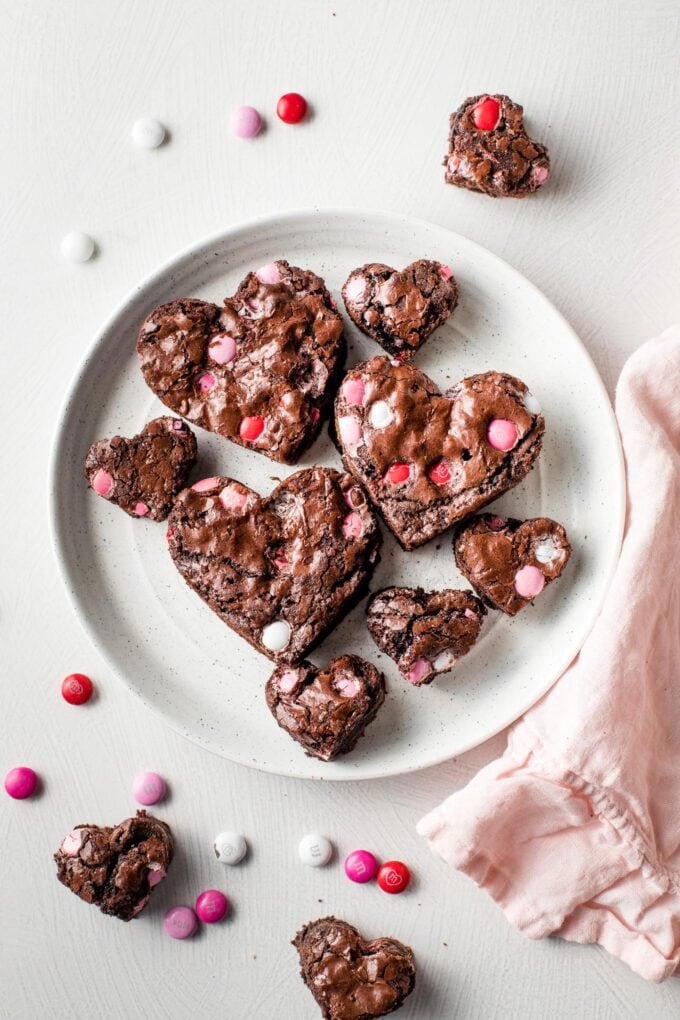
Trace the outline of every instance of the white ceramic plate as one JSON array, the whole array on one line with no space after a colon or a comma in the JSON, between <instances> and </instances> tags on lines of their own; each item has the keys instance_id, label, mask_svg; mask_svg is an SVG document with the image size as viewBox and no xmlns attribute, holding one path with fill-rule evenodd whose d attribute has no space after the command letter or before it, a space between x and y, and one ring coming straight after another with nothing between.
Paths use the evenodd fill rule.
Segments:
<instances>
[{"instance_id":1,"label":"white ceramic plate","mask_svg":"<svg viewBox=\"0 0 680 1020\"><path fill-rule=\"evenodd\" d=\"M141 285L107 322L78 372L58 425L51 471L51 517L56 554L77 615L96 646L127 685L172 726L201 745L238 762L286 775L332 779L359 779L396 774L438 763L488 738L516 718L546 691L577 653L596 616L616 563L624 518L623 465L615 422L604 387L589 357L570 327L538 290L504 262L469 240L432 224L390 214L309 211L262 220L231 229L177 257ZM164 524L134 520L89 491L82 476L83 457L92 441L118 433L130 436L165 409L143 382L134 349L137 326L153 307L180 295L221 301L249 270L281 257L322 274L342 309L339 290L350 269L373 260L400 267L419 257L450 263L460 284L460 303L455 313L416 356L416 364L444 389L466 375L497 369L520 376L541 402L546 420L545 445L536 467L522 484L495 504L495 509L522 517L547 515L565 523L575 549L564 575L514 621L490 611L477 645L452 674L438 677L432 685L416 690L400 678L392 662L375 648L365 627L364 603L355 608L311 656L318 664L346 651L372 659L387 674L388 694L384 707L351 754L331 764L310 759L275 723L266 706L262 688L273 666L223 624L185 584L167 554ZM398 583L430 588L466 586L454 563L448 534L412 553L404 553L384 527L385 543L372 590ZM292 470L198 429L199 462L192 479L225 473L265 493ZM382 351L346 319L350 365ZM320 463L340 467L340 460L325 432L297 467Z\"/></svg>"}]
</instances>

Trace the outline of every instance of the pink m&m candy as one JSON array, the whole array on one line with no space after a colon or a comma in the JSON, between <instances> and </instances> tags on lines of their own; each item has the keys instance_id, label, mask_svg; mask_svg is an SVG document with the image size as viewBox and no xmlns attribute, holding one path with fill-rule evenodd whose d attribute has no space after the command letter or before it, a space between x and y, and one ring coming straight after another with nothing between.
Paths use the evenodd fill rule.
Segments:
<instances>
[{"instance_id":1,"label":"pink m&m candy","mask_svg":"<svg viewBox=\"0 0 680 1020\"><path fill-rule=\"evenodd\" d=\"M164 798L166 794L166 784L163 778L158 774L154 772L144 772L137 775L134 780L132 790L134 798L137 802L146 806L155 804Z\"/></svg>"},{"instance_id":2,"label":"pink m&m candy","mask_svg":"<svg viewBox=\"0 0 680 1020\"><path fill-rule=\"evenodd\" d=\"M208 924L215 923L223 919L227 914L229 907L229 903L227 898L220 890L210 889L200 894L197 899L195 905L195 911L201 921Z\"/></svg>"},{"instance_id":3,"label":"pink m&m candy","mask_svg":"<svg viewBox=\"0 0 680 1020\"><path fill-rule=\"evenodd\" d=\"M233 337L226 334L219 334L210 341L208 348L208 356L215 364L222 365L230 363L234 358L236 354L236 342Z\"/></svg>"},{"instance_id":4,"label":"pink m&m candy","mask_svg":"<svg viewBox=\"0 0 680 1020\"><path fill-rule=\"evenodd\" d=\"M506 452L512 449L516 445L518 438L518 433L517 426L511 421L504 419L493 419L489 424L487 430L487 440L490 446L500 451Z\"/></svg>"},{"instance_id":5,"label":"pink m&m candy","mask_svg":"<svg viewBox=\"0 0 680 1020\"><path fill-rule=\"evenodd\" d=\"M114 479L110 473L100 468L95 474L92 479L91 485L95 492L100 495L106 497L111 493L114 485Z\"/></svg>"},{"instance_id":6,"label":"pink m&m candy","mask_svg":"<svg viewBox=\"0 0 680 1020\"><path fill-rule=\"evenodd\" d=\"M346 858L344 864L344 869L347 876L351 881L362 884L371 881L375 876L378 870L378 862L374 855L370 852L363 849L352 851Z\"/></svg>"},{"instance_id":7,"label":"pink m&m candy","mask_svg":"<svg viewBox=\"0 0 680 1020\"><path fill-rule=\"evenodd\" d=\"M219 482L219 478L214 476L199 480L191 486L192 490L200 493L205 492L216 486Z\"/></svg>"},{"instance_id":8,"label":"pink m&m candy","mask_svg":"<svg viewBox=\"0 0 680 1020\"><path fill-rule=\"evenodd\" d=\"M177 906L168 910L165 915L163 924L166 934L175 939L185 939L192 936L196 932L198 925L198 920L195 913L191 908L184 906Z\"/></svg>"},{"instance_id":9,"label":"pink m&m candy","mask_svg":"<svg viewBox=\"0 0 680 1020\"><path fill-rule=\"evenodd\" d=\"M281 280L281 275L278 265L274 262L265 265L259 268L255 274L260 281L261 282L267 284L278 284Z\"/></svg>"},{"instance_id":10,"label":"pink m&m candy","mask_svg":"<svg viewBox=\"0 0 680 1020\"><path fill-rule=\"evenodd\" d=\"M12 769L5 775L4 785L5 789L9 796L15 799L25 799L30 797L35 793L38 783L38 779L37 775L30 767L20 766Z\"/></svg>"},{"instance_id":11,"label":"pink m&m candy","mask_svg":"<svg viewBox=\"0 0 680 1020\"><path fill-rule=\"evenodd\" d=\"M343 535L346 538L360 538L364 532L363 524L360 514L353 512L345 517L342 527Z\"/></svg>"},{"instance_id":12,"label":"pink m&m candy","mask_svg":"<svg viewBox=\"0 0 680 1020\"><path fill-rule=\"evenodd\" d=\"M422 657L416 660L408 674L407 678L410 683L417 685L427 676L432 672L432 664L429 659Z\"/></svg>"},{"instance_id":13,"label":"pink m&m candy","mask_svg":"<svg viewBox=\"0 0 680 1020\"><path fill-rule=\"evenodd\" d=\"M365 390L365 385L362 379L347 379L342 386L342 395L348 404L357 405L363 405Z\"/></svg>"},{"instance_id":14,"label":"pink m&m candy","mask_svg":"<svg viewBox=\"0 0 680 1020\"><path fill-rule=\"evenodd\" d=\"M528 599L533 599L542 591L545 584L545 578L542 572L536 567L532 565L527 565L518 570L514 579L514 585L517 592L521 597Z\"/></svg>"},{"instance_id":15,"label":"pink m&m candy","mask_svg":"<svg viewBox=\"0 0 680 1020\"><path fill-rule=\"evenodd\" d=\"M258 135L262 128L263 124L262 118L258 111L252 106L245 105L235 109L232 113L230 119L230 127L233 134L237 137L245 139L249 139Z\"/></svg>"},{"instance_id":16,"label":"pink m&m candy","mask_svg":"<svg viewBox=\"0 0 680 1020\"><path fill-rule=\"evenodd\" d=\"M216 384L216 377L211 373L203 373L198 380L199 389L203 392L209 392Z\"/></svg>"}]
</instances>

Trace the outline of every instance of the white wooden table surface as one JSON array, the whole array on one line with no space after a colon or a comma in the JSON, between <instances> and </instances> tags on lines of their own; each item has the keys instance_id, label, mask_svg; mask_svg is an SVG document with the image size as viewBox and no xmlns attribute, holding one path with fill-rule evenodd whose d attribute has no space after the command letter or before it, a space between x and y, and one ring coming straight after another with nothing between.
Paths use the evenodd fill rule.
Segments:
<instances>
[{"instance_id":1,"label":"white wooden table surface","mask_svg":"<svg viewBox=\"0 0 680 1020\"><path fill-rule=\"evenodd\" d=\"M358 206L410 212L460 231L506 258L544 291L583 336L611 392L627 354L678 316L678 6L675 0L484 0L288 0L67 0L0 0L0 225L4 442L0 447L3 506L0 630L2 654L0 771L28 762L45 778L42 796L23 804L0 796L0 1016L15 1018L205 1018L301 1020L318 1016L287 942L301 922L333 910L373 934L392 934L412 944L421 966L417 992L400 1015L406 1020L678 1017L680 983L649 986L601 950L550 940L535 945L518 936L487 897L431 856L413 830L417 819L503 747L502 736L451 764L406 777L354 785L310 784L257 773L209 755L170 731L118 683L91 648L66 603L49 546L46 509L46 469L56 413L76 365L99 324L144 275L188 243L244 218L309 206ZM85 820L113 823L131 812L130 779L144 766L167 776L173 795L160 814L172 823L180 846L176 863L145 915L127 927L90 909L56 882L51 854L72 824ZM500 89L525 104L531 128L551 149L555 174L545 192L525 202L497 202L444 186L441 166L449 113L466 95ZM399 898L348 883L338 862L326 870L305 869L296 859L297 840L310 829L328 833L342 853L364 844L414 865L415 888ZM160 931L163 909L213 885L224 887L235 903L232 920L186 943L173 942ZM253 848L248 864L227 870L212 857L211 837L227 825L246 832ZM267 112L269 131L254 143L239 142L228 133L228 112L245 101ZM58 681L71 670L87 671L97 682L97 702L79 711L61 701ZM172 139L156 153L136 149L129 140L130 126L141 115L157 116L169 126ZM67 264L58 255L60 237L74 227L95 235L100 255L84 267ZM308 95L315 113L304 127L287 128L273 117L277 96L292 89Z\"/></svg>"}]
</instances>

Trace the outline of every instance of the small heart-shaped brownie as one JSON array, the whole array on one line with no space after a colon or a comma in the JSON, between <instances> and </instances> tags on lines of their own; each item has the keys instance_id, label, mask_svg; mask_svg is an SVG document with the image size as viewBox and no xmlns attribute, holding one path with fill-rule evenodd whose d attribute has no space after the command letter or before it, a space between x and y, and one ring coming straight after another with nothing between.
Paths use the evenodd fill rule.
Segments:
<instances>
[{"instance_id":1,"label":"small heart-shaped brownie","mask_svg":"<svg viewBox=\"0 0 680 1020\"><path fill-rule=\"evenodd\" d=\"M430 683L437 674L449 672L460 658L468 653L477 640L486 611L482 602L469 591L451 590L426 592L421 588L392 587L381 590L372 597L367 608L367 621L368 629L376 645L394 660L405 679L416 686Z\"/></svg>"},{"instance_id":2,"label":"small heart-shaped brownie","mask_svg":"<svg viewBox=\"0 0 680 1020\"><path fill-rule=\"evenodd\" d=\"M570 557L571 547L564 527L549 518L537 518L524 521L503 518L490 514L483 514L463 523L454 536L454 553L457 566L477 592L492 606L513 617L537 597L546 585L560 576Z\"/></svg>"},{"instance_id":3,"label":"small heart-shaped brownie","mask_svg":"<svg viewBox=\"0 0 680 1020\"><path fill-rule=\"evenodd\" d=\"M306 754L327 762L352 750L368 725L375 717L385 698L385 687L383 675L370 663L356 655L343 655L331 661L324 670L305 660L297 666L279 666L268 679L265 690L267 704L279 725L304 748Z\"/></svg>"},{"instance_id":4,"label":"small heart-shaped brownie","mask_svg":"<svg viewBox=\"0 0 680 1020\"><path fill-rule=\"evenodd\" d=\"M284 463L294 463L318 433L346 354L342 320L324 283L315 273L290 266L282 259L247 275L232 298L225 299L223 307L195 299L177 300L156 308L142 324L137 341L137 350L146 384L169 408L199 426Z\"/></svg>"},{"instance_id":5,"label":"small heart-shaped brownie","mask_svg":"<svg viewBox=\"0 0 680 1020\"><path fill-rule=\"evenodd\" d=\"M522 106L513 102L506 96L485 94L468 98L450 117L449 151L444 160L445 179L448 183L494 197L523 197L535 191L547 181L550 170L549 156L546 147L529 138L524 127Z\"/></svg>"},{"instance_id":6,"label":"small heart-shaped brownie","mask_svg":"<svg viewBox=\"0 0 680 1020\"><path fill-rule=\"evenodd\" d=\"M265 655L278 663L296 663L332 626L336 619L363 595L378 559L382 535L363 491L350 475L320 466L296 472L281 483L268 497L262 497L236 480L210 477L181 492L169 517L168 539L170 554L183 577L220 618Z\"/></svg>"},{"instance_id":7,"label":"small heart-shaped brownie","mask_svg":"<svg viewBox=\"0 0 680 1020\"><path fill-rule=\"evenodd\" d=\"M324 1020L369 1020L387 1015L400 1007L415 986L416 966L413 952L410 947L392 938L380 938L365 942L359 931L351 925L333 916L329 916L306 924L295 936L293 944L298 950L301 967L301 976L321 1009Z\"/></svg>"},{"instance_id":8,"label":"small heart-shaped brownie","mask_svg":"<svg viewBox=\"0 0 680 1020\"><path fill-rule=\"evenodd\" d=\"M505 373L489 372L462 380L443 395L432 381L409 363L395 364L385 357L376 357L356 367L346 375L336 399L336 433L346 467L366 486L368 493L402 546L408 550L416 548L499 496L524 478L541 450L544 421L537 402L522 381Z\"/></svg>"},{"instance_id":9,"label":"small heart-shaped brownie","mask_svg":"<svg viewBox=\"0 0 680 1020\"><path fill-rule=\"evenodd\" d=\"M383 264L368 264L353 270L342 289L343 300L350 316L359 329L378 343L393 357L407 361L422 345L434 330L452 314L458 301L458 286L449 267L433 261L417 260L399 272Z\"/></svg>"},{"instance_id":10,"label":"small heart-shaped brownie","mask_svg":"<svg viewBox=\"0 0 680 1020\"><path fill-rule=\"evenodd\" d=\"M84 474L91 488L99 495L118 505L131 516L161 521L167 517L175 497L185 484L190 470L196 462L197 446L195 436L182 420L165 415L149 422L140 433L131 438L117 436L96 442L90 447L84 463Z\"/></svg>"},{"instance_id":11,"label":"small heart-shaped brownie","mask_svg":"<svg viewBox=\"0 0 680 1020\"><path fill-rule=\"evenodd\" d=\"M170 828L163 822L143 811L138 811L136 816L127 819L115 827L102 827L92 824L79 824L66 836L54 856L59 880L83 900L97 906L105 913L127 921L137 916L147 905L152 890L166 875L174 855L174 841Z\"/></svg>"}]
</instances>

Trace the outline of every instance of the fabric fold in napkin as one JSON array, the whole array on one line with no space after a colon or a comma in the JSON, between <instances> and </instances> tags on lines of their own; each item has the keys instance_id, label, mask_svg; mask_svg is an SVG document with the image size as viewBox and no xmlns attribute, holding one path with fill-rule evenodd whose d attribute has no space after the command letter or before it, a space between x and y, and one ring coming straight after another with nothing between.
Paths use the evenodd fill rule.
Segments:
<instances>
[{"instance_id":1,"label":"fabric fold in napkin","mask_svg":"<svg viewBox=\"0 0 680 1020\"><path fill-rule=\"evenodd\" d=\"M494 898L517 929L533 939L555 934L578 943L599 943L646 979L661 981L680 967L680 326L641 346L626 363L617 387L616 411L627 467L627 522L620 559L601 613L578 657L556 684L511 730L505 753L418 823L418 830L445 861L465 873Z\"/></svg>"}]
</instances>

